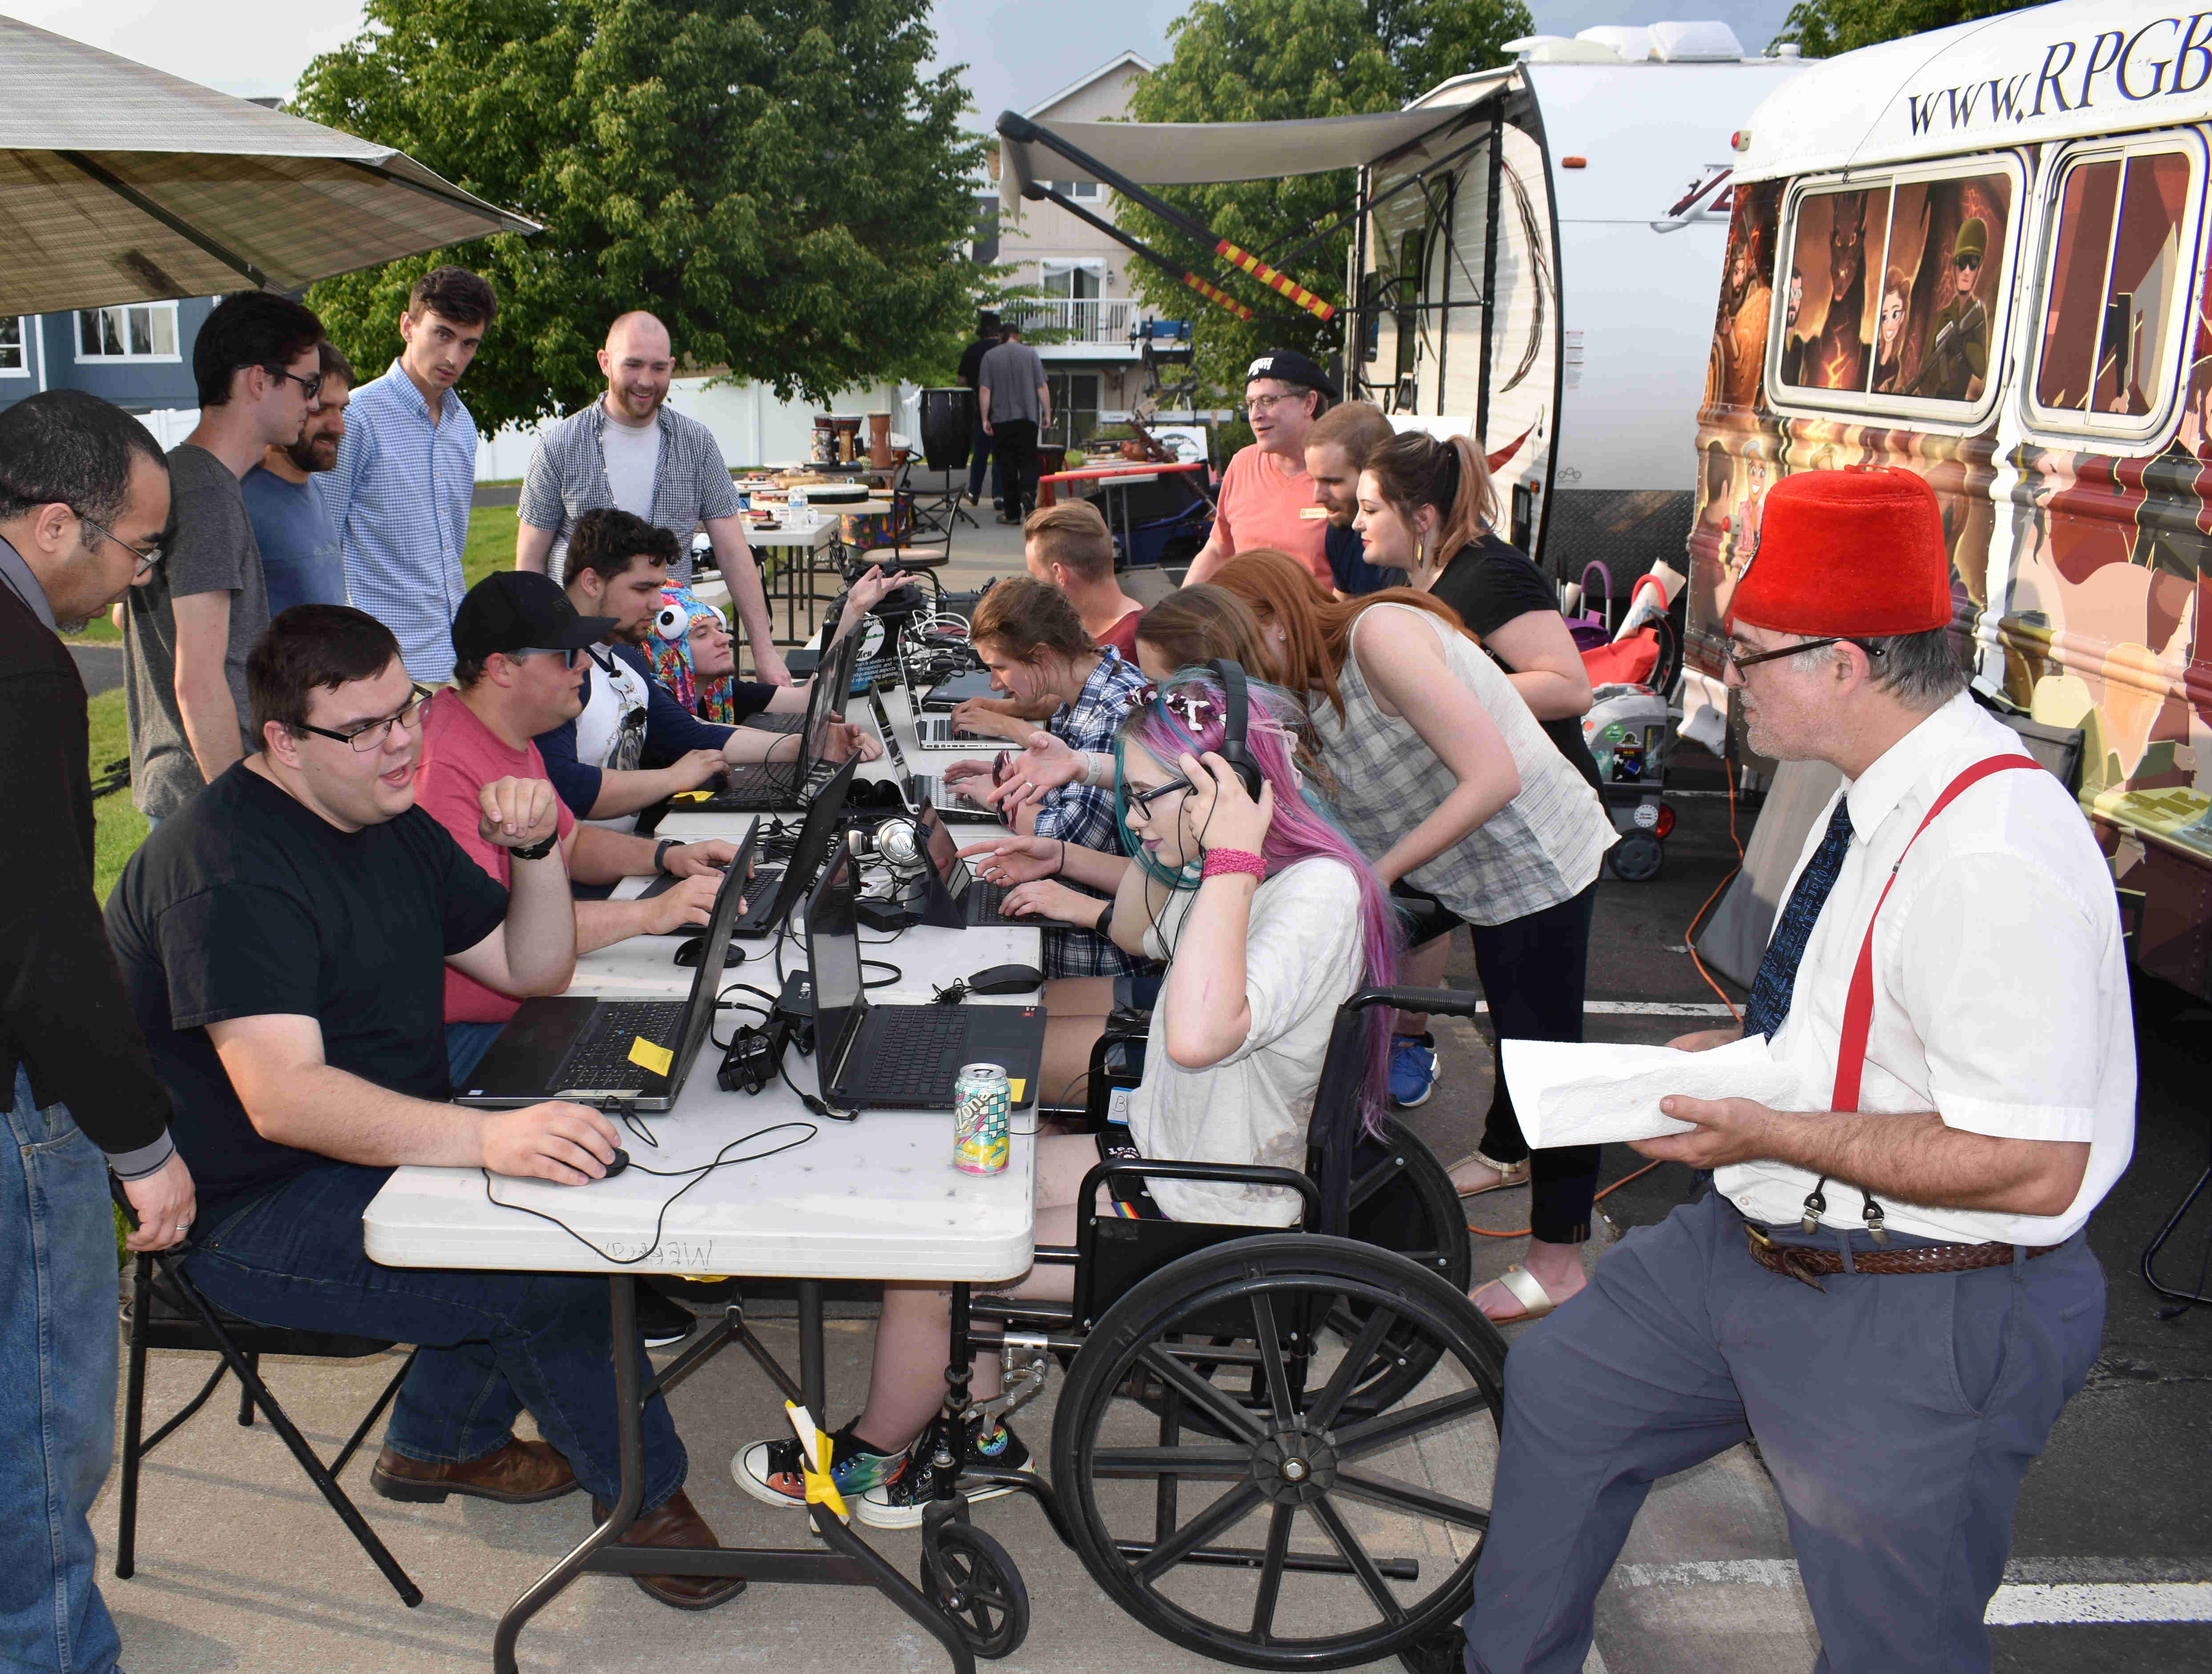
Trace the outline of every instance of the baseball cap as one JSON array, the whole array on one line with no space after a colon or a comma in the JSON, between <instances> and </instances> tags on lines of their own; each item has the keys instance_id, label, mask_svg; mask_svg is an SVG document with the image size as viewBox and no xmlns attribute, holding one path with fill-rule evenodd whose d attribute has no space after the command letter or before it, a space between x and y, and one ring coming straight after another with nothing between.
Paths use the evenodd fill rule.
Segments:
<instances>
[{"instance_id":1,"label":"baseball cap","mask_svg":"<svg viewBox=\"0 0 2212 1674\"><path fill-rule=\"evenodd\" d=\"M1272 350L1254 359L1247 368L1246 381L1267 378L1319 391L1333 400L1339 398L1339 389L1323 369L1308 357L1291 350Z\"/></svg>"},{"instance_id":2,"label":"baseball cap","mask_svg":"<svg viewBox=\"0 0 2212 1674\"><path fill-rule=\"evenodd\" d=\"M613 618L580 616L562 589L548 576L533 572L501 569L476 584L460 602L450 633L457 657L476 662L493 654L511 654L528 648L555 650L580 648L599 642L617 624Z\"/></svg>"}]
</instances>

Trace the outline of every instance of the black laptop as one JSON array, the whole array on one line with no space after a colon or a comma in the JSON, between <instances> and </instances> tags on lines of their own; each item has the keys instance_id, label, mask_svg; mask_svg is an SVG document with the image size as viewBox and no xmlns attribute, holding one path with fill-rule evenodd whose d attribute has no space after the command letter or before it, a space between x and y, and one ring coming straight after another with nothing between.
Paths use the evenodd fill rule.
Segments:
<instances>
[{"instance_id":1,"label":"black laptop","mask_svg":"<svg viewBox=\"0 0 2212 1674\"><path fill-rule=\"evenodd\" d=\"M806 800L809 783L826 770L829 729L833 722L841 719L859 646L858 636L849 634L837 641L824 655L812 683L800 734L800 752L797 761L787 763L756 762L728 769L722 787L703 799L678 800L674 811L690 813L764 812L795 808Z\"/></svg>"},{"instance_id":2,"label":"black laptop","mask_svg":"<svg viewBox=\"0 0 2212 1674\"><path fill-rule=\"evenodd\" d=\"M758 865L746 887L746 905L734 922L732 934L739 940L758 940L780 928L822 864L842 817L858 763L855 758L842 764L811 797L790 857L781 865ZM735 864L747 864L758 846L762 827L756 822ZM665 874L640 893L640 900L662 893L678 881ZM697 927L686 927L668 934L693 937L702 933Z\"/></svg>"},{"instance_id":3,"label":"black laptop","mask_svg":"<svg viewBox=\"0 0 2212 1674\"><path fill-rule=\"evenodd\" d=\"M620 1099L645 1111L672 1108L713 1021L731 932L745 886L742 867L733 865L725 874L707 931L707 955L700 960L686 1001L611 1001L578 995L526 999L454 1095L455 1103L477 1107L515 1108L558 1098L589 1102Z\"/></svg>"},{"instance_id":4,"label":"black laptop","mask_svg":"<svg viewBox=\"0 0 2212 1674\"><path fill-rule=\"evenodd\" d=\"M918 813L925 802L938 807L944 819L1003 827L1000 817L992 808L966 803L946 790L940 776L913 772L881 695L880 686L872 685L867 694L887 760L910 813Z\"/></svg>"},{"instance_id":5,"label":"black laptop","mask_svg":"<svg viewBox=\"0 0 2212 1674\"><path fill-rule=\"evenodd\" d=\"M855 913L859 873L847 842L839 842L808 900L805 928L816 1023L815 1055L823 1099L834 1109L942 1111L954 1108L957 1076L964 1065L988 1062L1005 1068L1016 1109L1034 1103L1046 1022L1043 1008L984 1003L957 1005L871 1005L865 990Z\"/></svg>"},{"instance_id":6,"label":"black laptop","mask_svg":"<svg viewBox=\"0 0 2212 1674\"><path fill-rule=\"evenodd\" d=\"M929 864L912 887L912 904L923 923L945 928L1008 926L1028 928L1066 928L1036 916L1010 916L1001 910L1009 886L983 880L957 853L958 844L939 811L925 799L916 805L914 815L923 852Z\"/></svg>"}]
</instances>

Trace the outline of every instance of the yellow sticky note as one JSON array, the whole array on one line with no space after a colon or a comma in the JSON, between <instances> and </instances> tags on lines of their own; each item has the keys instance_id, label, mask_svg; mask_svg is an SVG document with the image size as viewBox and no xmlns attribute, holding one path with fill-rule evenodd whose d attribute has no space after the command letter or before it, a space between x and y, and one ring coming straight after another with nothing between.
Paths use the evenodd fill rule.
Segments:
<instances>
[{"instance_id":1,"label":"yellow sticky note","mask_svg":"<svg viewBox=\"0 0 2212 1674\"><path fill-rule=\"evenodd\" d=\"M1014 1078L1010 1080L1010 1093L1012 1105L1016 1107L1021 1106L1024 1102L1025 1079Z\"/></svg>"},{"instance_id":2,"label":"yellow sticky note","mask_svg":"<svg viewBox=\"0 0 2212 1674\"><path fill-rule=\"evenodd\" d=\"M635 1037L628 1056L629 1061L660 1076L666 1077L672 1069L673 1056L671 1050L641 1036Z\"/></svg>"}]
</instances>

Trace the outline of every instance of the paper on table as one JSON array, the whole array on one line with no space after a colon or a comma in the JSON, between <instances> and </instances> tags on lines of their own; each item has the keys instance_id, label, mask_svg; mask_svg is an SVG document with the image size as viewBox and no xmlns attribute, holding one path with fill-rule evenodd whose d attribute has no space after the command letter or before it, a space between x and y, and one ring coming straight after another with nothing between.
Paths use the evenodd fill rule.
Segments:
<instances>
[{"instance_id":1,"label":"paper on table","mask_svg":"<svg viewBox=\"0 0 2212 1674\"><path fill-rule=\"evenodd\" d=\"M1698 1054L1658 1046L1509 1039L1502 1043L1503 1068L1527 1143L1533 1148L1627 1141L1687 1130L1690 1125L1660 1114L1660 1099L1675 1093L1699 1099L1748 1098L1778 1109L1802 1108L1799 1073L1791 1066L1772 1059L1764 1036L1757 1035Z\"/></svg>"}]
</instances>

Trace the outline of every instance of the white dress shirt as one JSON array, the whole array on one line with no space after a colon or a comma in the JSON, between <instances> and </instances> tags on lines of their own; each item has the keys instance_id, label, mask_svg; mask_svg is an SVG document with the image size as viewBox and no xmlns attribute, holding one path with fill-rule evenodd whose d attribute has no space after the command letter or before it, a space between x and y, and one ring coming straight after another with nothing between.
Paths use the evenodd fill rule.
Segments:
<instances>
[{"instance_id":1,"label":"white dress shirt","mask_svg":"<svg viewBox=\"0 0 2212 1674\"><path fill-rule=\"evenodd\" d=\"M1859 1104L1864 1112L1936 1112L1948 1128L1999 1138L2087 1142L2092 1150L2081 1188L2065 1213L2049 1217L1919 1205L1877 1191L1891 1231L1954 1242L2058 1243L2079 1228L2129 1162L2134 1136L2136 1071L2129 985L2112 874L2074 798L2045 771L2001 771L1963 792L1900 856L1937 795L1966 767L1988 757L2025 753L2016 737L1961 693L1935 711L1837 794L1847 799L1853 839L1807 945L1787 1016L1771 1044L1776 1057L1801 1067L1810 1109L1828 1108L1850 978L1881 889L1897 870L1874 936L1874 1005ZM1717 1188L1754 1221L1795 1221L1816 1177L1794 1166L1763 1160L1717 1170ZM1861 1192L1833 1178L1825 1187L1826 1226L1863 1227ZM1833 799L1813 822L1796 869L1802 872L1832 817Z\"/></svg>"}]
</instances>

